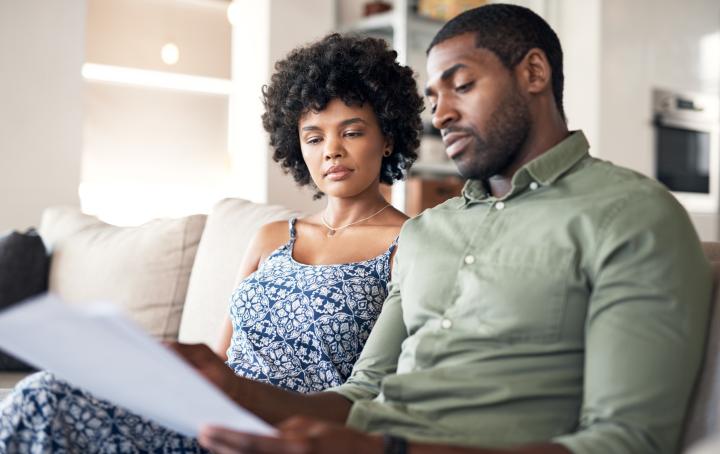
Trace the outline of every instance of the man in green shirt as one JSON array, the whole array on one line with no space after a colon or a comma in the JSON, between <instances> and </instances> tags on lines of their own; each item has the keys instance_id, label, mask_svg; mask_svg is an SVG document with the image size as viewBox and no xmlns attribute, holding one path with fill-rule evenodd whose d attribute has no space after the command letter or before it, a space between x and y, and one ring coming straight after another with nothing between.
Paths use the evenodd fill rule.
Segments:
<instances>
[{"instance_id":1,"label":"man in green shirt","mask_svg":"<svg viewBox=\"0 0 720 454\"><path fill-rule=\"evenodd\" d=\"M591 157L583 132L568 132L562 105L562 53L555 32L536 14L514 5L490 5L466 12L449 22L437 35L429 50L426 94L432 106L433 120L460 172L469 179L463 194L407 222L402 231L388 299L350 379L343 386L315 395L293 394L233 376L209 351L180 345L179 351L244 406L281 428L280 438L263 438L212 427L202 432L201 443L218 452L413 452L631 454L675 452L690 392L699 367L711 289L710 271L686 212L661 185L645 177Z\"/></svg>"}]
</instances>

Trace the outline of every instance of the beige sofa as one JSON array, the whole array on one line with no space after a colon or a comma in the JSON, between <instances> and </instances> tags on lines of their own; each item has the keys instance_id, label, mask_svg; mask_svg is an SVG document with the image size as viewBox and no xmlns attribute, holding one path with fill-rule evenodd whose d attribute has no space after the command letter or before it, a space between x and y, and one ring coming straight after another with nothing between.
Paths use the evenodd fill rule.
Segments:
<instances>
[{"instance_id":1,"label":"beige sofa","mask_svg":"<svg viewBox=\"0 0 720 454\"><path fill-rule=\"evenodd\" d=\"M179 219L156 220L139 227L117 227L106 224L93 217L81 214L76 207L52 207L43 212L40 233L52 251L49 281L49 289L73 304L83 304L98 300L109 300L121 306L128 315L158 339L179 339L184 342L202 342L214 346L227 310L229 297L236 283L238 269L245 250L255 231L265 223L289 218L296 213L282 207L252 203L239 199L226 199L216 204L210 215L195 215ZM0 396L26 375L22 373L0 372Z\"/></svg>"},{"instance_id":2,"label":"beige sofa","mask_svg":"<svg viewBox=\"0 0 720 454\"><path fill-rule=\"evenodd\" d=\"M226 312L229 297L237 281L237 272L244 252L254 232L264 223L288 218L296 214L282 207L257 204L237 199L227 199L218 203L209 216L199 215L173 220L160 220L135 228L121 228L107 225L92 217L80 214L76 208L50 208L44 213L40 230L53 252L50 275L50 289L76 304L101 299L109 299L125 308L129 316L158 338L215 344ZM720 309L713 312L710 322L711 330L703 371L698 382L685 429L684 448L710 435L720 433ZM720 296L720 243L706 243L703 248L713 265L716 286L714 300L717 307ZM12 387L24 374L0 373L0 389Z\"/></svg>"}]
</instances>

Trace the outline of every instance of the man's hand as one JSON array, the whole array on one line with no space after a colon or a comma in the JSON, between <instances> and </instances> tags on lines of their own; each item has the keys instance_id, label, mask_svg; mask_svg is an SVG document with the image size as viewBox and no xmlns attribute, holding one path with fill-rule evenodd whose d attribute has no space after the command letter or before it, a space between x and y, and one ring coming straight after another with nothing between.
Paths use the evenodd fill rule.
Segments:
<instances>
[{"instance_id":1,"label":"man's hand","mask_svg":"<svg viewBox=\"0 0 720 454\"><path fill-rule=\"evenodd\" d=\"M338 453L379 454L383 453L383 442L381 438L353 430L341 425L303 417L294 417L278 425L279 434L277 438L253 435L216 427L207 427L202 430L199 436L199 441L202 446L216 454L264 454L277 453L300 454L334 454Z\"/></svg>"},{"instance_id":2,"label":"man's hand","mask_svg":"<svg viewBox=\"0 0 720 454\"><path fill-rule=\"evenodd\" d=\"M203 344L183 344L175 342L170 342L165 344L192 365L198 372L232 398L237 399L237 389L238 379L231 369L207 346Z\"/></svg>"}]
</instances>

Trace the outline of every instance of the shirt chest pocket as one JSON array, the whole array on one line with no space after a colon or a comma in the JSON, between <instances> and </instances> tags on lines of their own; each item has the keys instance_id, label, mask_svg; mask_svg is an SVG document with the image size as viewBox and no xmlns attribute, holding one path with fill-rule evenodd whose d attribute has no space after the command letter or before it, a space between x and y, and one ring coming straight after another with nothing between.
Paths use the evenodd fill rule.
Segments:
<instances>
[{"instance_id":1,"label":"shirt chest pocket","mask_svg":"<svg viewBox=\"0 0 720 454\"><path fill-rule=\"evenodd\" d=\"M465 328L491 340L506 341L552 341L558 339L562 326L568 292L568 285L572 272L572 251L555 248L531 248L525 249L504 247L489 251L478 251L466 257L459 273L457 302L451 310Z\"/></svg>"}]
</instances>

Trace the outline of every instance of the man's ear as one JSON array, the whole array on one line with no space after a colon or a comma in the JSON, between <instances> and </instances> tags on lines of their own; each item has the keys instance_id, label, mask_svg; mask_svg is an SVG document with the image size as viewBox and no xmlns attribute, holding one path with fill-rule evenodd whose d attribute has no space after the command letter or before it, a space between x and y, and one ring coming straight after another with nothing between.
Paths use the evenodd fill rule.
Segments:
<instances>
[{"instance_id":1,"label":"man's ear","mask_svg":"<svg viewBox=\"0 0 720 454\"><path fill-rule=\"evenodd\" d=\"M520 79L521 84L525 87L527 92L531 94L537 94L551 88L552 69L544 51L538 48L532 48L527 52L525 56L516 67L516 73Z\"/></svg>"}]
</instances>

